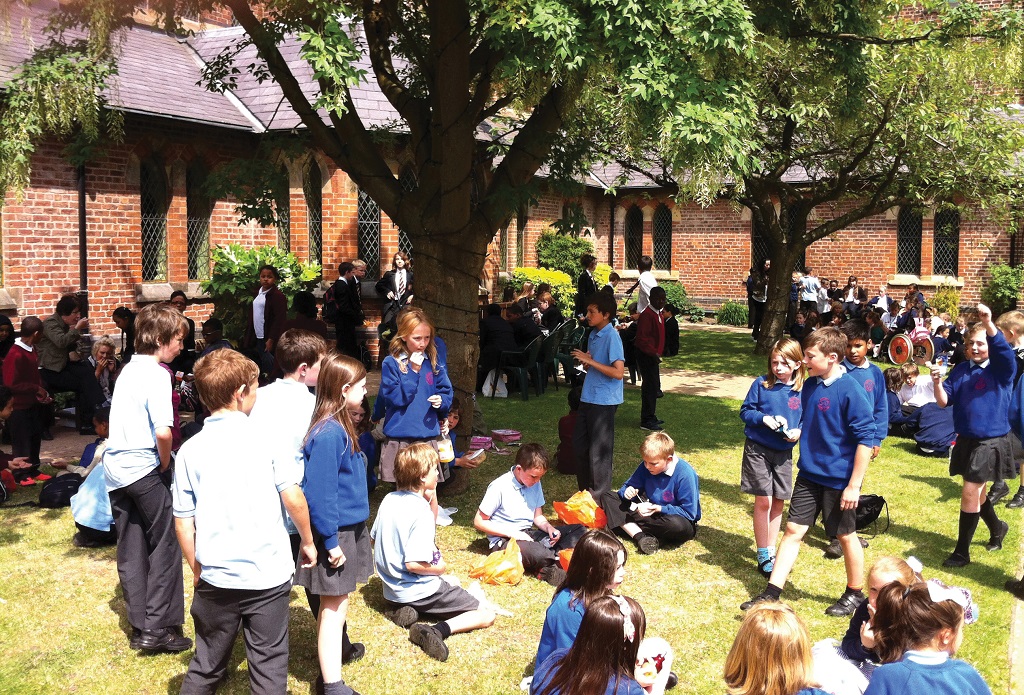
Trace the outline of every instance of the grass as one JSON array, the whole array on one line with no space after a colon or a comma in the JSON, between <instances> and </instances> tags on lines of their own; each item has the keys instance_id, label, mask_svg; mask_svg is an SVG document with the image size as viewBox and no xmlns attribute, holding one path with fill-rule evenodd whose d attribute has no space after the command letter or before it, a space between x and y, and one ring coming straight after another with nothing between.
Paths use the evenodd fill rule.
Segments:
<instances>
[{"instance_id":1,"label":"grass","mask_svg":"<svg viewBox=\"0 0 1024 695\"><path fill-rule=\"evenodd\" d=\"M687 329L684 327L680 333L680 353L673 357L663 358L662 369L683 369L710 372L717 372L754 377L763 374L767 371L768 360L766 356L753 354L754 344L748 332L715 331Z\"/></svg>"},{"instance_id":2,"label":"grass","mask_svg":"<svg viewBox=\"0 0 1024 695\"><path fill-rule=\"evenodd\" d=\"M123 605L118 587L113 549L85 550L72 547L73 522L69 511L2 507L0 533L0 693L177 693L191 654L139 656L128 649ZM681 453L701 476L703 518L696 541L651 556L629 555L623 592L640 600L648 615L648 634L663 636L674 646L680 694L722 693L721 668L741 617L738 604L764 587L753 558L749 498L737 490L743 438L737 401L668 394L658 406ZM947 476L943 461L915 456L910 441L889 439L869 473L865 491L885 495L893 523L886 533L869 538L868 563L883 554L916 555L925 565L926 575L970 588L980 606L980 621L967 629L961 656L977 666L995 693L1010 693L1008 647L1013 599L1001 587L1017 571L1021 512L999 508L1000 515L1012 524L1003 552L984 552L985 530L979 530L972 565L955 573L943 571L940 564L951 549L956 532L959 486ZM529 578L516 587L487 587L489 597L515 614L487 630L451 637L449 662L433 662L408 641L406 633L383 618L380 583L374 578L353 596L349 622L353 637L367 644L367 658L344 669L345 680L363 694L516 694L521 678L530 672L551 587ZM821 527L810 533L784 596L807 622L813 640L843 637L848 621L825 616L823 610L842 592L844 575L841 561L824 560ZM438 530L438 543L453 571L463 579L485 548L472 526L472 514L488 483L513 464L510 458L492 454L474 475L470 491L450 502L460 509L452 526ZM536 398L482 401L488 427L512 427L553 450L557 443L556 422L566 409L565 389ZM292 599L290 692L307 693L316 674L315 625L298 590ZM615 482L623 480L637 465L639 390L630 388L617 416ZM245 693L249 688L240 639L222 693ZM567 498L575 491L575 480L552 469L543 482L547 501ZM722 334L687 332L683 350L700 351L703 343L720 346ZM17 491L14 502L32 499L37 491ZM186 566L186 606L191 604L190 573ZM374 511L383 495L379 490L371 499ZM186 618L186 634L192 635L192 618Z\"/></svg>"}]
</instances>

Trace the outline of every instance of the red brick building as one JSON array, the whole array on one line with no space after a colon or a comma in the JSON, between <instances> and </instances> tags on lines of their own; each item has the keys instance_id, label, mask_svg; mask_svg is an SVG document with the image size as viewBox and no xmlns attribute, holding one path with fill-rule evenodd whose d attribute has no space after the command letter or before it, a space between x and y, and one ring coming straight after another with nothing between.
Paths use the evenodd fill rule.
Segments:
<instances>
[{"instance_id":1,"label":"red brick building","mask_svg":"<svg viewBox=\"0 0 1024 695\"><path fill-rule=\"evenodd\" d=\"M238 88L218 95L199 86L202 65L240 35L240 28L204 24L195 36L178 39L140 25L126 32L119 76L107 96L111 105L125 112L125 141L109 145L102 154L78 170L63 156L60 142L42 143L33 157L30 185L21 197L9 196L0 216L2 264L0 310L10 315L49 315L61 293L87 290L94 334L113 332L112 309L165 299L177 288L198 299L189 314L202 321L213 309L199 294L199 283L209 272L209 248L218 244L285 245L301 259L322 262L326 281L334 280L339 262L361 256L371 264L371 276L386 269L393 252L410 248L402 233L345 174L316 152L278 159L283 181L287 181L287 223L278 228L239 226L232 201L204 199L200 186L206 174L225 161L252 153L261 133L292 130L300 124L275 85L241 77ZM583 195L570 201L548 192L494 237L483 281L491 288L501 271L536 264L535 242L570 202L581 204L599 259L629 278L637 256L652 255L659 278L681 281L692 298L712 309L727 299L743 300L746 271L763 250L748 212L722 199L709 207L675 203L667 193L638 179L609 192L615 171L596 171L585 183ZM965 303L976 301L989 263L1019 261L1005 228L980 212L972 218L895 210L862 222L810 247L805 260L820 277L842 278L855 273L871 289L886 281L896 294L909 282L917 282L927 294L942 282L961 286ZM0 79L8 79L33 46L42 44L42 3L30 10L14 7L10 26L18 28L27 17L33 30L27 34L14 28L0 47ZM352 91L357 109L367 125L385 125L398 117L379 91L366 84ZM292 44L281 51L313 92L310 71ZM407 177L401 150L391 156L393 172ZM84 256L88 280L83 288L78 263ZM251 48L237 60L243 66L256 56ZM828 217L837 211L818 208L811 216ZM373 296L370 281L363 297ZM228 24L226 17L206 18Z\"/></svg>"}]
</instances>

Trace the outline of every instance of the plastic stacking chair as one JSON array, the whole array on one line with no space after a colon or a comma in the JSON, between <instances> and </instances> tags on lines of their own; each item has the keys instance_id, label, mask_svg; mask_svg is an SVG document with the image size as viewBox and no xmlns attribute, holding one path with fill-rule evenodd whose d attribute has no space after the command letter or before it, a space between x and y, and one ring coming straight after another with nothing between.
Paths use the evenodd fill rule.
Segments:
<instances>
[{"instance_id":1,"label":"plastic stacking chair","mask_svg":"<svg viewBox=\"0 0 1024 695\"><path fill-rule=\"evenodd\" d=\"M543 341L538 360L535 365L537 381L541 386L541 392L546 390L549 375L553 375L556 390L558 390L558 363L556 356L562 337L561 328L555 328Z\"/></svg>"},{"instance_id":2,"label":"plastic stacking chair","mask_svg":"<svg viewBox=\"0 0 1024 695\"><path fill-rule=\"evenodd\" d=\"M567 384L572 385L574 380L573 373L573 358L571 354L573 350L579 347L586 333L586 326L579 326L570 333L564 334L563 339L556 354L555 358L562 367L565 380Z\"/></svg>"},{"instance_id":3,"label":"plastic stacking chair","mask_svg":"<svg viewBox=\"0 0 1024 695\"><path fill-rule=\"evenodd\" d=\"M537 362L542 344L543 336L539 336L533 340L522 350L501 352L496 374L507 373L514 377L519 385L522 398L524 401L528 400L529 373ZM541 395L541 386L539 380L536 385L537 395ZM492 390L492 400L495 392Z\"/></svg>"}]
</instances>

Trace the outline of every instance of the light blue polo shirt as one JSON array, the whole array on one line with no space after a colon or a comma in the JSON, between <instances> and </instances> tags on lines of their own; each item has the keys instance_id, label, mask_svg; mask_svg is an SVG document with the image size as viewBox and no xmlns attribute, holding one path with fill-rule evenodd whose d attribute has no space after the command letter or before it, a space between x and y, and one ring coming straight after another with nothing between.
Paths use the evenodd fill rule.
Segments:
<instances>
[{"instance_id":1,"label":"light blue polo shirt","mask_svg":"<svg viewBox=\"0 0 1024 695\"><path fill-rule=\"evenodd\" d=\"M582 402L598 405L618 405L623 403L623 380L608 377L591 367L587 372L582 391ZM624 361L624 354L622 342L618 332L610 322L599 331L592 332L589 339L588 348L591 357L598 363L610 365L617 361Z\"/></svg>"},{"instance_id":2,"label":"light blue polo shirt","mask_svg":"<svg viewBox=\"0 0 1024 695\"><path fill-rule=\"evenodd\" d=\"M431 563L441 557L435 543L435 520L429 504L422 496L412 491L401 490L387 494L381 503L371 533L371 538L374 542L374 561L377 572L382 581L385 599L397 603L409 603L431 596L441 588L442 580L438 576L417 574L406 569L406 563L413 562Z\"/></svg>"},{"instance_id":3,"label":"light blue polo shirt","mask_svg":"<svg viewBox=\"0 0 1024 695\"><path fill-rule=\"evenodd\" d=\"M479 506L479 510L493 520L508 525L516 530L523 531L532 527L536 510L544 506L545 502L541 482L528 487L517 480L513 474L514 467L506 473L490 483ZM489 543L492 547L504 537L488 535Z\"/></svg>"}]
</instances>

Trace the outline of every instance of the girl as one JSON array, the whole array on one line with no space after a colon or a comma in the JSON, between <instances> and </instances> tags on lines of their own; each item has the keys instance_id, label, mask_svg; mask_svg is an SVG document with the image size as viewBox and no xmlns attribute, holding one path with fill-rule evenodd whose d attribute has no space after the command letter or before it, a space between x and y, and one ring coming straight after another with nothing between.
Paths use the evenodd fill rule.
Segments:
<instances>
[{"instance_id":1,"label":"girl","mask_svg":"<svg viewBox=\"0 0 1024 695\"><path fill-rule=\"evenodd\" d=\"M259 286L248 312L245 335L243 341L243 347L255 350L262 373L269 374L273 368L273 359L272 354L276 340L280 337L287 317L287 300L284 295L277 287L280 277L277 269L269 265L264 265L259 268Z\"/></svg>"},{"instance_id":2,"label":"girl","mask_svg":"<svg viewBox=\"0 0 1024 695\"><path fill-rule=\"evenodd\" d=\"M94 370L94 374L104 396L104 401L100 406L109 406L111 402L118 366L115 356L116 346L110 338L102 337L94 342L91 349L91 355L88 361Z\"/></svg>"},{"instance_id":3,"label":"girl","mask_svg":"<svg viewBox=\"0 0 1024 695\"><path fill-rule=\"evenodd\" d=\"M186 316L186 320L188 324L188 331L184 340L182 350L171 364L172 372L182 372L186 374L191 373L196 357L195 323L193 319ZM170 296L169 303L184 315L189 305L189 301L185 292L177 289Z\"/></svg>"},{"instance_id":4,"label":"girl","mask_svg":"<svg viewBox=\"0 0 1024 695\"><path fill-rule=\"evenodd\" d=\"M915 583L909 588L894 582L882 588L878 595L874 624L876 651L885 664L875 670L865 695L884 695L900 693L929 693L933 695L990 695L991 691L978 672L965 662L951 658L962 643L964 623L974 621L975 609L966 590L947 586L936 580Z\"/></svg>"},{"instance_id":5,"label":"girl","mask_svg":"<svg viewBox=\"0 0 1024 695\"><path fill-rule=\"evenodd\" d=\"M375 471L377 464L377 444L372 434L373 424L370 418L371 409L368 400L365 396L359 405L349 410L358 439L359 449L366 462L366 472L368 492L372 492L376 488L377 480Z\"/></svg>"},{"instance_id":6,"label":"girl","mask_svg":"<svg viewBox=\"0 0 1024 695\"><path fill-rule=\"evenodd\" d=\"M378 328L382 354L387 342L395 334L397 316L400 310L409 304L413 298L413 276L410 259L404 252L396 252L392 259L392 269L386 273L375 285L375 289L379 296L386 298L382 311L382 319Z\"/></svg>"},{"instance_id":7,"label":"girl","mask_svg":"<svg viewBox=\"0 0 1024 695\"><path fill-rule=\"evenodd\" d=\"M755 495L753 522L758 568L765 577L769 577L774 567L775 544L780 528L783 509L792 492L792 450L800 435L799 427L802 417L802 407L799 393L805 380L801 364L803 356L800 344L793 339L784 338L775 343L770 354L768 374L757 378L751 386L739 414L745 425L746 440L741 467L741 491Z\"/></svg>"},{"instance_id":8,"label":"girl","mask_svg":"<svg viewBox=\"0 0 1024 695\"><path fill-rule=\"evenodd\" d=\"M318 652L325 693L350 693L341 678L343 630L346 620L349 594L373 573L369 535L366 524L369 514L365 464L359 450L356 431L348 411L361 405L366 393L366 372L362 364L353 358L337 353L332 353L323 359L317 381L316 405L303 448L306 463L303 487L307 500L318 553L317 564L311 568L297 567L294 582L320 597L318 624Z\"/></svg>"},{"instance_id":9,"label":"girl","mask_svg":"<svg viewBox=\"0 0 1024 695\"><path fill-rule=\"evenodd\" d=\"M534 297L534 285L532 282L526 281L519 292L515 297L515 301L522 309L523 315L527 316L531 315L532 302Z\"/></svg>"},{"instance_id":10,"label":"girl","mask_svg":"<svg viewBox=\"0 0 1024 695\"><path fill-rule=\"evenodd\" d=\"M750 609L744 618L725 663L724 678L728 695L828 695L813 685L811 651L808 632L803 622L788 605L776 602L763 602Z\"/></svg>"},{"instance_id":11,"label":"girl","mask_svg":"<svg viewBox=\"0 0 1024 695\"><path fill-rule=\"evenodd\" d=\"M634 679L639 645L644 636L646 625L645 615L639 604L631 598L616 596L600 596L593 601L584 614L576 640L570 648L556 650L538 667L531 689L533 695L663 695L671 664L671 654L666 654L662 667L653 685L646 689Z\"/></svg>"},{"instance_id":12,"label":"girl","mask_svg":"<svg viewBox=\"0 0 1024 695\"><path fill-rule=\"evenodd\" d=\"M115 309L112 314L112 319L114 323L122 332L121 336L122 340L121 363L123 365L129 361L134 353L135 335L135 313L123 305Z\"/></svg>"},{"instance_id":13,"label":"girl","mask_svg":"<svg viewBox=\"0 0 1024 695\"><path fill-rule=\"evenodd\" d=\"M546 613L535 664L538 668L556 650L569 648L575 640L586 610L595 599L617 591L623 580L627 553L620 540L606 531L594 529L585 533L574 549L565 577L559 586Z\"/></svg>"},{"instance_id":14,"label":"girl","mask_svg":"<svg viewBox=\"0 0 1024 695\"><path fill-rule=\"evenodd\" d=\"M399 316L396 334L390 344L390 354L382 363L381 383L378 398L384 399L385 417L383 430L387 437L380 453L380 479L387 482L394 483L394 460L399 451L416 442L428 442L437 450L437 439L440 434L439 411L447 411L452 403L453 390L445 365L435 345L434 328L421 308L409 307ZM448 479L447 470L441 470L442 481Z\"/></svg>"}]
</instances>

